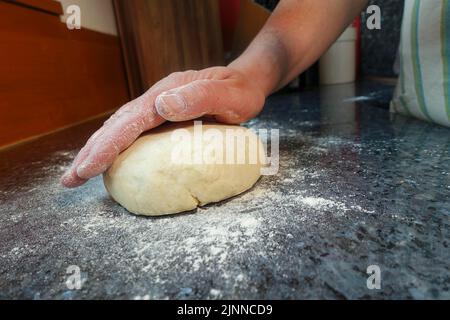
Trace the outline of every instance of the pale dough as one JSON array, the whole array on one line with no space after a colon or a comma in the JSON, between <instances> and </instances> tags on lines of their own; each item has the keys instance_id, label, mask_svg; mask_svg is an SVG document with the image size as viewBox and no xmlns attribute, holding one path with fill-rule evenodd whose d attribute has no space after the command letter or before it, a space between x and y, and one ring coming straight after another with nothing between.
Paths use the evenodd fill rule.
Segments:
<instances>
[{"instance_id":1,"label":"pale dough","mask_svg":"<svg viewBox=\"0 0 450 320\"><path fill-rule=\"evenodd\" d=\"M192 210L199 206L233 197L251 188L257 181L261 175L260 170L266 161L264 149L260 140L252 131L239 126L225 125L213 123L202 123L203 132L212 132L224 134L232 132L238 137L248 136L245 145L245 161L240 163L226 161L228 155L237 154L238 142L233 145L225 143L226 139L215 138L214 134L202 139L200 143L190 149L192 153L186 154L194 159L193 154L201 150L204 157L215 163L206 162L202 157L202 163L192 161L187 163L182 156L177 157L174 149L187 144L174 141L173 134L174 129L186 129L182 133L188 133L192 138L194 130L193 121L177 124L172 124L153 130L137 139L129 148L122 152L109 169L104 174L104 184L112 198L132 213L151 216L177 213ZM258 149L253 148L250 141L256 142ZM218 151L217 147L222 148L224 157ZM219 158L225 160L221 163L217 163Z\"/></svg>"}]
</instances>

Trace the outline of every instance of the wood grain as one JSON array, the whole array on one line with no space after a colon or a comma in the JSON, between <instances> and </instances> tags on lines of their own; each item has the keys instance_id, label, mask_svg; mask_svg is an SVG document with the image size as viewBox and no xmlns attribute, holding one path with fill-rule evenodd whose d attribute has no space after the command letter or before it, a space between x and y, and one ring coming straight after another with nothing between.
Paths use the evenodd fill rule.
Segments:
<instances>
[{"instance_id":1,"label":"wood grain","mask_svg":"<svg viewBox=\"0 0 450 320\"><path fill-rule=\"evenodd\" d=\"M114 0L116 12L125 57L130 89L133 97L140 95L149 87L162 78L175 71L181 71L191 69L199 69L215 65L223 65L223 55L218 0L187 0L183 1L175 0Z\"/></svg>"},{"instance_id":2,"label":"wood grain","mask_svg":"<svg viewBox=\"0 0 450 320\"><path fill-rule=\"evenodd\" d=\"M58 16L31 9L8 2L0 2L0 146L58 129L119 107L129 100L125 73L118 38L85 29L69 31L60 21Z\"/></svg>"},{"instance_id":3,"label":"wood grain","mask_svg":"<svg viewBox=\"0 0 450 320\"><path fill-rule=\"evenodd\" d=\"M22 5L27 7L39 10L56 15L62 15L63 13L63 9L61 3L57 1L53 0L5 0L18 5Z\"/></svg>"},{"instance_id":4,"label":"wood grain","mask_svg":"<svg viewBox=\"0 0 450 320\"><path fill-rule=\"evenodd\" d=\"M267 20L270 16L270 12L262 7L251 0L241 0L238 20L234 35L232 54L232 58L235 58L241 54L255 37L264 25Z\"/></svg>"}]
</instances>

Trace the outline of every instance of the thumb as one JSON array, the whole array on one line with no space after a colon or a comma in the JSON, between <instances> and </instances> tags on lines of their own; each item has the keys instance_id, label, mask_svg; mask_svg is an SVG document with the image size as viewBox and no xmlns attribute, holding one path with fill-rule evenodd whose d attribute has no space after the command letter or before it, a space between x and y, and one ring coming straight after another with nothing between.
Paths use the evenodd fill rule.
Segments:
<instances>
[{"instance_id":1,"label":"thumb","mask_svg":"<svg viewBox=\"0 0 450 320\"><path fill-rule=\"evenodd\" d=\"M264 99L260 100L257 94L252 95L251 92L246 92L233 84L226 80L213 80L206 79L202 80L197 80L187 84L162 93L156 98L155 105L157 111L160 116L170 121L184 121L194 119L206 115L213 115L220 121L230 123L240 123L250 118L258 113L262 106Z\"/></svg>"}]
</instances>

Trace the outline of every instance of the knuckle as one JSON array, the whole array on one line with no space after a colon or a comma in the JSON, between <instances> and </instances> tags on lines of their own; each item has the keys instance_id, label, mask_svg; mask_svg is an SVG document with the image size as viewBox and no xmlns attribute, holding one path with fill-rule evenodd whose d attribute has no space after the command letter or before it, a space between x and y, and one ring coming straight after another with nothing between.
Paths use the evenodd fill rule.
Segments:
<instances>
[{"instance_id":1,"label":"knuckle","mask_svg":"<svg viewBox=\"0 0 450 320\"><path fill-rule=\"evenodd\" d=\"M165 78L163 79L167 82L183 81L192 81L196 79L199 72L196 70L187 70L185 71L177 71L170 74Z\"/></svg>"},{"instance_id":2,"label":"knuckle","mask_svg":"<svg viewBox=\"0 0 450 320\"><path fill-rule=\"evenodd\" d=\"M215 97L212 86L209 85L209 80L197 80L186 85L177 92L180 94L189 106L198 106L198 104L204 105L211 97ZM220 97L216 97L217 99Z\"/></svg>"},{"instance_id":3,"label":"knuckle","mask_svg":"<svg viewBox=\"0 0 450 320\"><path fill-rule=\"evenodd\" d=\"M206 78L214 80L224 80L232 77L235 73L234 71L227 67L220 66L218 67L214 67L206 69L205 68L206 74Z\"/></svg>"},{"instance_id":4,"label":"knuckle","mask_svg":"<svg viewBox=\"0 0 450 320\"><path fill-rule=\"evenodd\" d=\"M213 94L213 92L211 92L213 88L211 87L210 82L209 80L199 80L194 82L189 85L189 89L193 90L197 95L203 98L211 94Z\"/></svg>"},{"instance_id":5,"label":"knuckle","mask_svg":"<svg viewBox=\"0 0 450 320\"><path fill-rule=\"evenodd\" d=\"M183 72L189 75L194 75L198 73L198 71L196 70L190 69Z\"/></svg>"},{"instance_id":6,"label":"knuckle","mask_svg":"<svg viewBox=\"0 0 450 320\"><path fill-rule=\"evenodd\" d=\"M170 79L170 80L179 78L179 77L183 75L183 72L179 71L175 71L177 72L174 72L170 74L166 77L166 79Z\"/></svg>"}]
</instances>

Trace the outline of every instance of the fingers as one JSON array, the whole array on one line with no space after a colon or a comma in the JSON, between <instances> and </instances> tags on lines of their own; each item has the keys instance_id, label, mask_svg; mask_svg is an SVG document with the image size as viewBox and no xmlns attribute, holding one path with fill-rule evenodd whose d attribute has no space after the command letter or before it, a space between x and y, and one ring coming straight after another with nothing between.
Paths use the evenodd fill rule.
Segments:
<instances>
[{"instance_id":1,"label":"fingers","mask_svg":"<svg viewBox=\"0 0 450 320\"><path fill-rule=\"evenodd\" d=\"M112 163L119 153L129 146L141 133L151 127L159 125L166 120L156 114L153 107L148 108L145 104L143 98L139 98L120 109L109 119L105 123L87 142L85 146L80 151L69 170L63 176L60 181L66 187L76 187L81 185L91 178L105 171Z\"/></svg>"},{"instance_id":2,"label":"fingers","mask_svg":"<svg viewBox=\"0 0 450 320\"><path fill-rule=\"evenodd\" d=\"M184 121L194 119L207 114L215 116L219 121L229 123L241 123L256 115L260 110L264 102L264 96L255 91L249 90L245 90L245 83L241 86L232 79L220 80L197 80L179 87L162 93L156 98L155 105L158 113L167 120L172 121Z\"/></svg>"},{"instance_id":3,"label":"fingers","mask_svg":"<svg viewBox=\"0 0 450 320\"><path fill-rule=\"evenodd\" d=\"M77 166L76 170L77 176L83 179L89 179L105 171L112 163L119 154L138 138L140 134L148 128L156 126L165 121L155 113L147 114L131 109L121 113L116 120L111 121L105 128L103 133L95 140L85 159ZM147 110L143 111L148 113Z\"/></svg>"},{"instance_id":4,"label":"fingers","mask_svg":"<svg viewBox=\"0 0 450 320\"><path fill-rule=\"evenodd\" d=\"M85 146L81 149L70 167L61 178L60 181L65 187L72 188L80 186L88 180L80 178L77 174L76 168L85 160L89 153L93 145L93 141L100 135L103 127L98 130L90 137Z\"/></svg>"},{"instance_id":5,"label":"fingers","mask_svg":"<svg viewBox=\"0 0 450 320\"><path fill-rule=\"evenodd\" d=\"M80 178L77 174L76 171L71 168L61 177L60 181L62 185L68 188L74 188L82 185L88 180Z\"/></svg>"},{"instance_id":6,"label":"fingers","mask_svg":"<svg viewBox=\"0 0 450 320\"><path fill-rule=\"evenodd\" d=\"M238 123L245 121L254 116L261 110L265 97L245 81L237 79L229 69L222 67L217 67L199 71L189 71L172 74L160 81L140 97L120 108L88 141L77 156L71 167L60 180L65 187L75 187L81 185L91 178L105 171L119 154L138 138L141 133L159 125L166 120L177 121L189 120L206 115L212 115L221 122Z\"/></svg>"},{"instance_id":7,"label":"fingers","mask_svg":"<svg viewBox=\"0 0 450 320\"><path fill-rule=\"evenodd\" d=\"M154 101L157 95L164 91L184 83L179 81L189 81L195 74L195 72L188 72L183 74L183 77L173 74L157 83L143 95L125 105L109 118L104 124L87 142L85 146L80 151L69 170L64 174L60 180L65 187L76 187L82 185L90 178L101 173L107 169L118 154L126 148L143 132L161 124L165 120L157 114L154 105Z\"/></svg>"}]
</instances>

